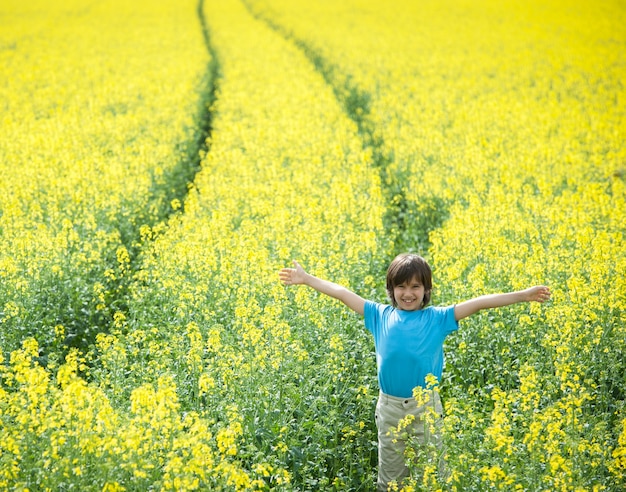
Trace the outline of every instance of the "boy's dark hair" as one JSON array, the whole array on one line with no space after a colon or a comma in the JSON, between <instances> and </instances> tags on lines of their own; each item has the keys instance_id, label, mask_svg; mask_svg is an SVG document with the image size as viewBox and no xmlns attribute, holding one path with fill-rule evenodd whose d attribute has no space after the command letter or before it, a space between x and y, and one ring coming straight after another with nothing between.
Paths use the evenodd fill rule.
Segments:
<instances>
[{"instance_id":1,"label":"boy's dark hair","mask_svg":"<svg viewBox=\"0 0 626 492\"><path fill-rule=\"evenodd\" d=\"M424 307L430 302L432 287L432 272L430 267L424 258L416 254L410 253L404 253L396 256L387 269L386 285L387 293L394 307L398 307L393 292L396 286L415 278L424 286L425 292L422 307Z\"/></svg>"}]
</instances>

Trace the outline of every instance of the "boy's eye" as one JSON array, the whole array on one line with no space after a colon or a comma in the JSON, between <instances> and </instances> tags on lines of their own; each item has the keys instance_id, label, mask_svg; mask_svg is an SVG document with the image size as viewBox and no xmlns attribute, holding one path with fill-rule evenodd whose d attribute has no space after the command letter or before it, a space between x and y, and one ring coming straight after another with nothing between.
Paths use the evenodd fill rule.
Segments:
<instances>
[{"instance_id":1,"label":"boy's eye","mask_svg":"<svg viewBox=\"0 0 626 492\"><path fill-rule=\"evenodd\" d=\"M404 288L402 289L409 288L418 288L422 287L422 284L420 283L410 284L406 283L402 283L395 286L397 288Z\"/></svg>"}]
</instances>

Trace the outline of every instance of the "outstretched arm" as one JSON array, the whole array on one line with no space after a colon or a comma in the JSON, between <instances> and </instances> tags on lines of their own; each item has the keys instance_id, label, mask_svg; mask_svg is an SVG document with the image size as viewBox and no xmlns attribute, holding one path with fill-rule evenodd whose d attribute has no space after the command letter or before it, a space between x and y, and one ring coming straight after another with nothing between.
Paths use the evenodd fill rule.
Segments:
<instances>
[{"instance_id":1,"label":"outstretched arm","mask_svg":"<svg viewBox=\"0 0 626 492\"><path fill-rule=\"evenodd\" d=\"M551 293L549 288L545 286L535 286L528 289L519 291L501 294L495 294L482 296L466 301L460 303L455 306L454 313L457 321L476 313L481 310L506 306L522 302L531 302L533 301L542 303L550 299Z\"/></svg>"},{"instance_id":2,"label":"outstretched arm","mask_svg":"<svg viewBox=\"0 0 626 492\"><path fill-rule=\"evenodd\" d=\"M295 268L283 268L279 273L280 280L286 285L297 285L301 284L306 285L324 294L339 300L351 309L360 315L364 314L365 299L344 287L329 281L321 279L307 273L299 263L295 260L293 261Z\"/></svg>"}]
</instances>

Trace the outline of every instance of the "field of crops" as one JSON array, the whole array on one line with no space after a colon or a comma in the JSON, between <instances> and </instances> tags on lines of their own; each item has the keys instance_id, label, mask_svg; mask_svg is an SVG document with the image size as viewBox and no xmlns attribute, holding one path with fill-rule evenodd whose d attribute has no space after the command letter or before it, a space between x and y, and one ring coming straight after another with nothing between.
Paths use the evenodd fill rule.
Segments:
<instances>
[{"instance_id":1,"label":"field of crops","mask_svg":"<svg viewBox=\"0 0 626 492\"><path fill-rule=\"evenodd\" d=\"M466 319L446 343L446 364L440 390L445 410L444 437L448 475L442 477L419 450L411 479L397 490L488 491L618 491L626 488L626 87L626 9L620 1L461 1L301 0L7 1L0 6L0 126L0 490L357 490L374 491L377 459L374 407L378 393L373 342L360 319L341 304L305 288L284 288L276 272L296 258L311 272L349 287L368 299L385 301L384 277L387 264L399 251L418 251L433 265L435 305L445 305L480 295L546 282L554 294L550 303L503 308Z\"/></svg>"}]
</instances>

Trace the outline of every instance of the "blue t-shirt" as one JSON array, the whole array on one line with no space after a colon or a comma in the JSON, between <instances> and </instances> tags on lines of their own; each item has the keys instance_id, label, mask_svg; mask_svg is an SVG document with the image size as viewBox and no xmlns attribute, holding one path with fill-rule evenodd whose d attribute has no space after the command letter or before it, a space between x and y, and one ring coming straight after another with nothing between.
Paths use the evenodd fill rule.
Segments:
<instances>
[{"instance_id":1,"label":"blue t-shirt","mask_svg":"<svg viewBox=\"0 0 626 492\"><path fill-rule=\"evenodd\" d=\"M389 305L366 301L364 310L365 326L374 335L377 362L379 386L383 393L402 398L409 398L416 386L426 387L425 379L428 374L432 374L441 380L444 359L443 344L447 335L458 329L458 323L454 317L454 306L444 307L429 307L414 311L399 310Z\"/></svg>"}]
</instances>

